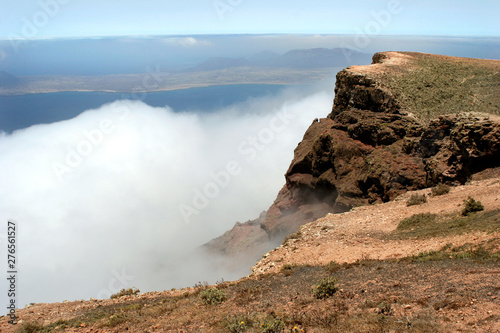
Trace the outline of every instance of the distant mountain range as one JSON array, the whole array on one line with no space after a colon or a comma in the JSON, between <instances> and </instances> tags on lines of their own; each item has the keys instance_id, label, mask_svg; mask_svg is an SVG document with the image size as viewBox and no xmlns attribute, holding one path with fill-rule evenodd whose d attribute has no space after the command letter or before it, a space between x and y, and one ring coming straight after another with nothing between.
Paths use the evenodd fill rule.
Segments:
<instances>
[{"instance_id":1,"label":"distant mountain range","mask_svg":"<svg viewBox=\"0 0 500 333\"><path fill-rule=\"evenodd\" d=\"M370 64L372 55L345 48L335 48L331 49L323 48L315 48L313 49L302 49L292 50L282 55L269 51L265 51L249 57L243 58L229 58L217 57L211 58L196 66L183 70L187 72L209 71L235 67L265 67L305 69L332 67L347 67L353 64Z\"/></svg>"},{"instance_id":2,"label":"distant mountain range","mask_svg":"<svg viewBox=\"0 0 500 333\"><path fill-rule=\"evenodd\" d=\"M30 93L40 93L70 91L93 91L126 92L135 91L139 87L149 91L162 91L214 85L243 84L307 84L327 78L332 78L338 70L356 64L370 64L372 60L371 55L349 49L335 48L331 49L321 48L292 50L281 55L270 51L266 51L240 58L220 57L212 57L190 68L173 71L158 73L154 78L159 79L152 89L144 87L144 74L129 74L74 76L46 75L16 77L4 71L0 71L0 95L16 95Z\"/></svg>"},{"instance_id":3,"label":"distant mountain range","mask_svg":"<svg viewBox=\"0 0 500 333\"><path fill-rule=\"evenodd\" d=\"M245 67L252 66L251 62L243 58L235 58L217 57L213 57L198 65L184 70L186 72L196 72L216 70L235 67Z\"/></svg>"},{"instance_id":4,"label":"distant mountain range","mask_svg":"<svg viewBox=\"0 0 500 333\"><path fill-rule=\"evenodd\" d=\"M347 67L354 64L371 64L372 55L352 50L351 49L339 48L328 49L324 48L316 48L314 49L292 50L277 58L272 65L280 67L307 68L334 67Z\"/></svg>"}]
</instances>

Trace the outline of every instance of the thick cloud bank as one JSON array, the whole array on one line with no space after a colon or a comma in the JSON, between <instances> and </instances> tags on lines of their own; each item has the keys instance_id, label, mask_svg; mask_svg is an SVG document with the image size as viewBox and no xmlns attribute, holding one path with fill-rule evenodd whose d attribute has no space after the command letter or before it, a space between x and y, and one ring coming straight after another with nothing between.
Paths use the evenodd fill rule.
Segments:
<instances>
[{"instance_id":1,"label":"thick cloud bank","mask_svg":"<svg viewBox=\"0 0 500 333\"><path fill-rule=\"evenodd\" d=\"M269 207L284 182L283 175L293 156L293 150L314 118L327 116L333 98L326 90L318 89L313 94L290 89L276 96L251 100L211 114L174 112L168 108L155 108L138 101L122 100L88 111L73 119L48 125L38 125L6 135L0 135L0 189L1 253L6 254L7 220L15 220L18 225L18 305L22 307L30 302L48 302L77 299L104 298L124 287L138 287L141 291L160 290L191 285L198 281L237 278L241 272L222 272L212 269L212 263L203 260L199 262L182 260L194 249L230 228L237 221L252 219ZM2 279L0 290L7 290L6 280ZM4 305L7 301L6 292L0 299Z\"/></svg>"}]
</instances>

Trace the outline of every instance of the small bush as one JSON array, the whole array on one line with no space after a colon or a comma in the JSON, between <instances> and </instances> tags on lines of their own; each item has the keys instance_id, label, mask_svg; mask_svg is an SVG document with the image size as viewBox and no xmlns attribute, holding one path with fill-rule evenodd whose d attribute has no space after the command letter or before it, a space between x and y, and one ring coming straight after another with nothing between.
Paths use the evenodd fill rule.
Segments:
<instances>
[{"instance_id":1,"label":"small bush","mask_svg":"<svg viewBox=\"0 0 500 333\"><path fill-rule=\"evenodd\" d=\"M338 279L331 277L320 280L319 283L315 286L314 286L312 290L314 297L318 299L322 299L330 297L338 291L338 290L337 286L336 288L337 280Z\"/></svg>"},{"instance_id":2,"label":"small bush","mask_svg":"<svg viewBox=\"0 0 500 333\"><path fill-rule=\"evenodd\" d=\"M136 295L141 291L138 289L132 288L126 289L124 288L119 292L110 296L110 299L114 299L119 298L125 296Z\"/></svg>"},{"instance_id":3,"label":"small bush","mask_svg":"<svg viewBox=\"0 0 500 333\"><path fill-rule=\"evenodd\" d=\"M447 194L450 192L450 186L441 183L431 189L431 192L432 196L439 196Z\"/></svg>"},{"instance_id":4,"label":"small bush","mask_svg":"<svg viewBox=\"0 0 500 333\"><path fill-rule=\"evenodd\" d=\"M284 331L286 325L285 324L283 320L277 317L268 317L262 325L261 323L261 332L264 333L280 333Z\"/></svg>"},{"instance_id":5,"label":"small bush","mask_svg":"<svg viewBox=\"0 0 500 333\"><path fill-rule=\"evenodd\" d=\"M206 288L208 287L208 283L207 281L203 281L203 282L200 281L194 285L193 288L197 290L207 289Z\"/></svg>"},{"instance_id":6,"label":"small bush","mask_svg":"<svg viewBox=\"0 0 500 333\"><path fill-rule=\"evenodd\" d=\"M436 220L437 216L436 214L426 213L422 213L420 214L415 214L410 217L404 219L398 224L397 229L398 230L407 230L415 228L428 226L434 224Z\"/></svg>"},{"instance_id":7,"label":"small bush","mask_svg":"<svg viewBox=\"0 0 500 333\"><path fill-rule=\"evenodd\" d=\"M295 264L286 264L282 266L280 270L285 276L290 276L293 272L295 270L296 266Z\"/></svg>"},{"instance_id":8,"label":"small bush","mask_svg":"<svg viewBox=\"0 0 500 333\"><path fill-rule=\"evenodd\" d=\"M378 308L377 311L379 314L386 315L393 315L393 310L391 304L386 302L382 302L376 307Z\"/></svg>"},{"instance_id":9,"label":"small bush","mask_svg":"<svg viewBox=\"0 0 500 333\"><path fill-rule=\"evenodd\" d=\"M290 240L294 240L299 239L302 237L302 234L300 230L286 237L283 242L282 245L287 245Z\"/></svg>"},{"instance_id":10,"label":"small bush","mask_svg":"<svg viewBox=\"0 0 500 333\"><path fill-rule=\"evenodd\" d=\"M477 201L473 198L469 196L467 200L464 200L464 207L462 211L462 215L466 216L470 213L476 212L484 210L484 207L481 202Z\"/></svg>"},{"instance_id":11,"label":"small bush","mask_svg":"<svg viewBox=\"0 0 500 333\"><path fill-rule=\"evenodd\" d=\"M253 326L253 322L250 318L246 317L239 316L237 317L231 317L226 319L225 327L229 332L234 333L240 333L248 331L248 329L252 327Z\"/></svg>"},{"instance_id":12,"label":"small bush","mask_svg":"<svg viewBox=\"0 0 500 333\"><path fill-rule=\"evenodd\" d=\"M202 300L204 304L209 305L220 304L226 300L227 298L227 293L224 291L220 290L216 288L208 288L200 292L200 297Z\"/></svg>"},{"instance_id":13,"label":"small bush","mask_svg":"<svg viewBox=\"0 0 500 333\"><path fill-rule=\"evenodd\" d=\"M128 319L123 315L115 315L117 314L110 316L107 322L106 322L101 326L110 327L115 327L119 325L128 321Z\"/></svg>"},{"instance_id":14,"label":"small bush","mask_svg":"<svg viewBox=\"0 0 500 333\"><path fill-rule=\"evenodd\" d=\"M31 323L27 322L29 323L24 323L16 329L15 333L33 333L42 332L44 328L44 326L38 323Z\"/></svg>"},{"instance_id":15,"label":"small bush","mask_svg":"<svg viewBox=\"0 0 500 333\"><path fill-rule=\"evenodd\" d=\"M425 194L413 194L409 199L407 202L407 206L421 205L427 202L427 199Z\"/></svg>"},{"instance_id":16,"label":"small bush","mask_svg":"<svg viewBox=\"0 0 500 333\"><path fill-rule=\"evenodd\" d=\"M338 263L335 261L330 261L328 265L326 266L326 270L331 273L335 273L337 271L342 268L342 265Z\"/></svg>"}]
</instances>

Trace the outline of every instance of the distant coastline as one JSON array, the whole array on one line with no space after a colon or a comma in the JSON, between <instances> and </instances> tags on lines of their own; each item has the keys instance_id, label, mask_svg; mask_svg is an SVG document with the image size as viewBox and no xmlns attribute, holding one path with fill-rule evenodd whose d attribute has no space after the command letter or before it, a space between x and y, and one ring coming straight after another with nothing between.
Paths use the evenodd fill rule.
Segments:
<instances>
[{"instance_id":1,"label":"distant coastline","mask_svg":"<svg viewBox=\"0 0 500 333\"><path fill-rule=\"evenodd\" d=\"M223 86L249 84L266 85L292 85L309 84L332 77L343 68L333 67L309 69L267 68L236 67L227 69L188 73L153 73L95 76L61 76L57 75L43 76L22 76L16 85L0 87L0 96L8 96L34 94L66 92L97 92L120 93L140 93L159 92L216 86Z\"/></svg>"},{"instance_id":2,"label":"distant coastline","mask_svg":"<svg viewBox=\"0 0 500 333\"><path fill-rule=\"evenodd\" d=\"M140 100L149 105L156 107L163 107L168 106L176 111L212 112L214 110L245 101L249 98L253 98L274 95L289 85L253 84L235 85L218 85L172 90L138 93L134 95L129 93L115 92L96 92L92 91L72 92L52 92L5 96L0 96L0 130L8 133L34 125L51 123L69 119L77 116L86 110L98 108L105 104L122 99Z\"/></svg>"}]
</instances>

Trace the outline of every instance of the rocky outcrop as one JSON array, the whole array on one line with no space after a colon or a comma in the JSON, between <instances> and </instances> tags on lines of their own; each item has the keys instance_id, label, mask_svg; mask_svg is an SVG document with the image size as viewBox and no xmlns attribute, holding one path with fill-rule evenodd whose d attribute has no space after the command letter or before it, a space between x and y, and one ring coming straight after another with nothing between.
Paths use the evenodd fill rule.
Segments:
<instances>
[{"instance_id":1,"label":"rocky outcrop","mask_svg":"<svg viewBox=\"0 0 500 333\"><path fill-rule=\"evenodd\" d=\"M463 184L475 173L490 167L500 166L500 124L486 118L470 116L444 116L424 125L403 115L351 110L314 123L295 152L295 157L286 175L286 183L271 207L262 226L272 237L280 237L296 230L301 225L330 213L345 212L356 206L389 201L409 190L415 190L432 186L438 183Z\"/></svg>"},{"instance_id":2,"label":"rocky outcrop","mask_svg":"<svg viewBox=\"0 0 500 333\"><path fill-rule=\"evenodd\" d=\"M389 52L374 55L372 66L352 66L338 73L333 108L327 118L314 121L295 151L294 158L286 174L286 183L260 225L271 240L282 240L284 236L296 231L302 225L331 213L345 212L356 206L389 201L407 191L429 187L441 182L452 184L464 184L473 174L489 168L500 166L500 108L495 102L500 84L500 61L493 61L435 56L426 54ZM450 82L457 84L456 90L450 86ZM448 100L456 101L448 108ZM226 240L230 239L231 231L226 234ZM231 244L234 249L239 244Z\"/></svg>"},{"instance_id":3,"label":"rocky outcrop","mask_svg":"<svg viewBox=\"0 0 500 333\"><path fill-rule=\"evenodd\" d=\"M262 212L258 219L248 221L244 223L237 222L232 229L217 238L212 240L203 246L206 250L216 252L223 255L230 255L234 257L252 257L252 254L259 256L269 250L268 246L267 246L269 238L267 233L262 229L261 225L266 215L266 212Z\"/></svg>"}]
</instances>

